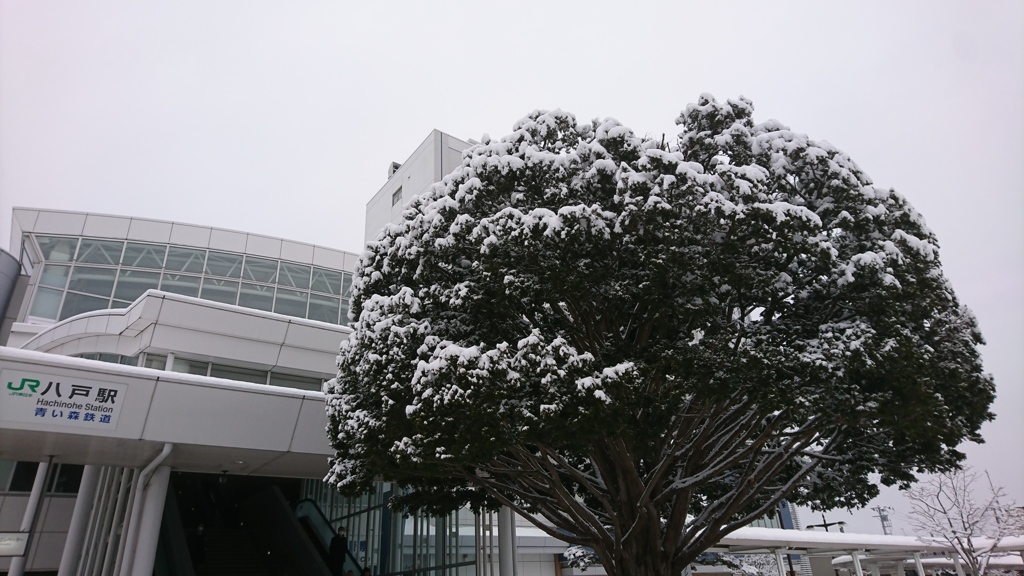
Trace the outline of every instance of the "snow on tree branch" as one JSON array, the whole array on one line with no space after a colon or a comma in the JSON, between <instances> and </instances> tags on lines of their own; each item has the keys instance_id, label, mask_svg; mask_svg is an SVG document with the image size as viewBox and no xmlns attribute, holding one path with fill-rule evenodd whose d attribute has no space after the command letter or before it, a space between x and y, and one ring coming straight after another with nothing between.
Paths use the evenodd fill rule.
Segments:
<instances>
[{"instance_id":1,"label":"snow on tree branch","mask_svg":"<svg viewBox=\"0 0 1024 576\"><path fill-rule=\"evenodd\" d=\"M722 536L772 509L781 498L821 508L865 505L878 491L868 478L879 473L883 483L908 486L918 474L954 469L964 457L955 447L964 440L980 441L979 426L988 419L994 388L981 366L977 325L942 274L937 240L905 197L875 185L847 155L826 142L793 132L775 120L754 124L752 102L743 98L721 102L705 94L681 113L676 142L638 136L614 119L579 122L567 111L536 111L515 123L511 135L478 143L463 154L461 166L411 203L400 224L388 227L364 252L353 287L353 336L341 346L338 377L328 387L329 436L336 452L327 480L350 495L383 478L408 489L393 505L439 514L463 506L509 506L552 535L593 550L609 574L677 574Z\"/></svg>"},{"instance_id":2,"label":"snow on tree branch","mask_svg":"<svg viewBox=\"0 0 1024 576\"><path fill-rule=\"evenodd\" d=\"M987 489L979 485L986 482L979 473L968 467L962 469L927 477L905 493L911 505L908 521L919 532L941 540L951 545L973 574L986 576L991 558L996 555L993 550L1005 536L1024 534L1024 524L1020 507L1006 496L1004 489L993 485L989 480Z\"/></svg>"}]
</instances>

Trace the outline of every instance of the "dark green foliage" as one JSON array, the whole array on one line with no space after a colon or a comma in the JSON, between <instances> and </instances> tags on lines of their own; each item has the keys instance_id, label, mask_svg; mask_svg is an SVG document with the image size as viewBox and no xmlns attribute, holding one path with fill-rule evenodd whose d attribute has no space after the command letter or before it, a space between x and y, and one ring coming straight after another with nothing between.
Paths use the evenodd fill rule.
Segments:
<instances>
[{"instance_id":1,"label":"dark green foliage","mask_svg":"<svg viewBox=\"0 0 1024 576\"><path fill-rule=\"evenodd\" d=\"M342 348L339 376L328 397L331 439L337 453L328 481L353 494L383 477L415 491L399 504L438 513L462 506L509 505L564 541L592 547L610 574L676 574L722 536L770 510L781 498L821 508L865 505L877 492L868 475L905 486L920 472L951 469L964 458L955 448L962 440L976 440L995 390L976 352L982 336L941 273L936 240L907 201L892 190L877 188L844 153L771 122L754 126L751 102L702 99L679 116L683 130L675 147L637 136L612 120L581 126L566 112L537 112L518 122L512 135L468 150L461 168L413 203L404 221L370 244L354 287L355 334Z\"/></svg>"}]
</instances>

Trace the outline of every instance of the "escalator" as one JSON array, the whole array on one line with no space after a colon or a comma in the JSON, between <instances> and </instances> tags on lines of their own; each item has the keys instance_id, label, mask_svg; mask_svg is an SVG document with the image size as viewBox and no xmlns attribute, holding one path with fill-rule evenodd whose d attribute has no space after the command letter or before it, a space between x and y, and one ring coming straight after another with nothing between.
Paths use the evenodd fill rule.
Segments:
<instances>
[{"instance_id":1,"label":"escalator","mask_svg":"<svg viewBox=\"0 0 1024 576\"><path fill-rule=\"evenodd\" d=\"M320 545L311 538L280 490L277 486L270 486L246 499L240 507L240 520L251 536L275 574L285 574L299 576L331 576L332 572Z\"/></svg>"},{"instance_id":2,"label":"escalator","mask_svg":"<svg viewBox=\"0 0 1024 576\"><path fill-rule=\"evenodd\" d=\"M310 499L304 499L295 506L295 515L311 542L315 544L323 558L331 565L331 545L344 550L344 557L343 566L335 567L335 574L361 576L362 568L348 546L346 541L340 544L335 540L339 537L331 526L329 521L314 501Z\"/></svg>"},{"instance_id":3,"label":"escalator","mask_svg":"<svg viewBox=\"0 0 1024 576\"><path fill-rule=\"evenodd\" d=\"M248 477L212 478L208 475L181 474L171 478L173 490L169 491L158 551L158 560L154 572L155 576L223 576L247 574L253 576L345 576L350 570L353 576L360 576L361 568L353 555L346 550L344 565L331 570L330 546L334 533L327 519L313 501L305 500L293 510L281 487L294 496L299 492L291 489L287 480Z\"/></svg>"}]
</instances>

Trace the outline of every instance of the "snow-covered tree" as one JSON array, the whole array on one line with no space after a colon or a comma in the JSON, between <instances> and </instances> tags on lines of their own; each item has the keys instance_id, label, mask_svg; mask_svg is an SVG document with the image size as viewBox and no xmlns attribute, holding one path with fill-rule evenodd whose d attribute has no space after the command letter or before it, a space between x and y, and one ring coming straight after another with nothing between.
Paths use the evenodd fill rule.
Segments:
<instances>
[{"instance_id":1,"label":"snow-covered tree","mask_svg":"<svg viewBox=\"0 0 1024 576\"><path fill-rule=\"evenodd\" d=\"M979 487L980 474L967 467L961 469L935 475L919 482L906 493L911 506L907 521L919 532L939 539L949 544L974 576L985 576L989 571L989 563L995 554L993 550L1005 536L1024 534L1024 527L1019 508L1006 495L1004 489L989 483L986 489Z\"/></svg>"},{"instance_id":2,"label":"snow-covered tree","mask_svg":"<svg viewBox=\"0 0 1024 576\"><path fill-rule=\"evenodd\" d=\"M353 294L354 334L341 346L339 375L328 391L329 436L336 453L327 480L346 493L358 493L383 478L410 489L394 505L438 514L460 506L507 505L556 538L593 549L609 575L677 575L718 539L770 511L781 499L822 508L865 505L877 492L868 475L879 473L884 484L908 485L918 473L952 469L964 456L954 448L965 439L977 441L993 395L993 382L982 372L977 325L941 273L936 239L902 195L874 185L845 153L772 121L754 125L752 102L742 98L721 103L706 94L677 118L682 130L675 142L639 136L613 119L582 124L565 111L537 111L516 123L512 134L466 150L461 167L411 203L403 222L386 229L362 256Z\"/></svg>"},{"instance_id":3,"label":"snow-covered tree","mask_svg":"<svg viewBox=\"0 0 1024 576\"><path fill-rule=\"evenodd\" d=\"M737 576L778 576L778 569L775 556L767 554L748 554L746 555L734 555L730 556L730 560L737 566L732 572Z\"/></svg>"}]
</instances>

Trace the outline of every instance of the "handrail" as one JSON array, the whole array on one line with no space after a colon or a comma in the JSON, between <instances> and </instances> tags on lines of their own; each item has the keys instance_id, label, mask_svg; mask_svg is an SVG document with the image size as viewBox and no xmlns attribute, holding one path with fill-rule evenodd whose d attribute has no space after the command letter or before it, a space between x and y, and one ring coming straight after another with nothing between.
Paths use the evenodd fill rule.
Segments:
<instances>
[{"instance_id":1,"label":"handrail","mask_svg":"<svg viewBox=\"0 0 1024 576\"><path fill-rule=\"evenodd\" d=\"M325 551L330 551L330 545L336 533L329 520L314 500L307 498L298 502L295 507L295 514L297 518L307 518L309 522ZM362 574L362 567L356 558L348 548L345 551L348 559L355 568L353 571L356 574Z\"/></svg>"},{"instance_id":2,"label":"handrail","mask_svg":"<svg viewBox=\"0 0 1024 576\"><path fill-rule=\"evenodd\" d=\"M307 517L325 549L329 549L331 541L336 532L331 526L330 522L319 507L314 500L307 498L300 501L296 504L295 509L296 516L300 518Z\"/></svg>"}]
</instances>

